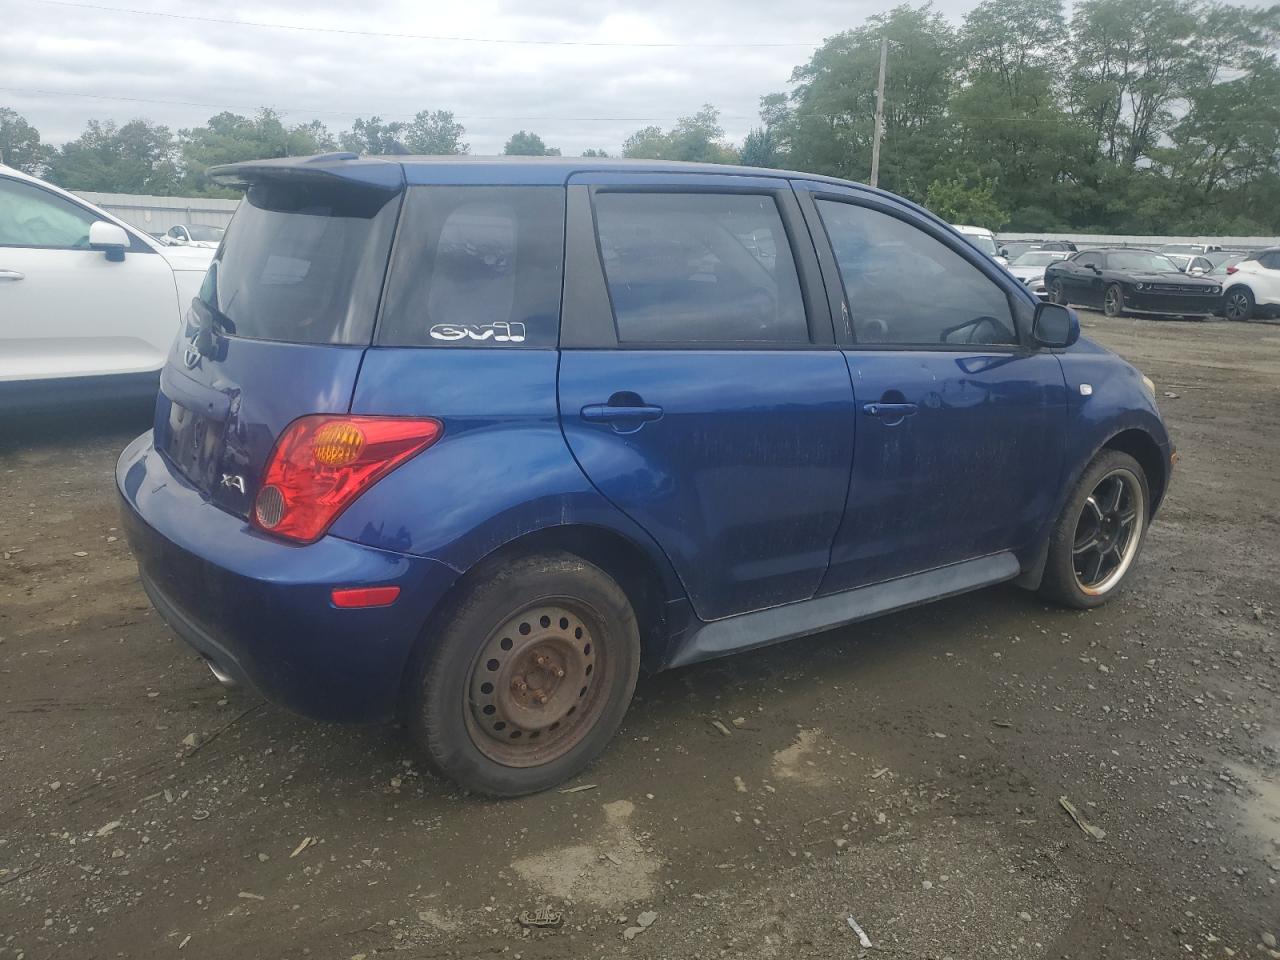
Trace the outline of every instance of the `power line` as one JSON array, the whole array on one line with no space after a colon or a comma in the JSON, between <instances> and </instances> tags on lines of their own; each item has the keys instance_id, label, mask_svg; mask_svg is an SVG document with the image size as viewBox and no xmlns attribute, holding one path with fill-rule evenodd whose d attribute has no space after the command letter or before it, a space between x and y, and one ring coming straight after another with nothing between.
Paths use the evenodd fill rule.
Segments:
<instances>
[{"instance_id":1,"label":"power line","mask_svg":"<svg viewBox=\"0 0 1280 960\"><path fill-rule=\"evenodd\" d=\"M200 107L208 109L254 111L261 109L263 105L250 106L194 101L119 96L0 86L0 92L14 93L32 96L70 97L121 102ZM635 116L591 117L490 115L489 115L454 114L455 120L472 120L524 122L530 121L553 122L645 122L671 120L676 118L669 116ZM332 111L314 110L302 107L271 107L280 113L299 113L317 116L346 117L378 116L384 119L396 119L395 115L384 116L376 111ZM755 118L747 115L721 115L722 120L751 120ZM408 117L401 113L400 118Z\"/></svg>"},{"instance_id":2,"label":"power line","mask_svg":"<svg viewBox=\"0 0 1280 960\"><path fill-rule=\"evenodd\" d=\"M818 41L725 42L648 42L547 40L440 35L359 30L222 18L118 7L70 0L26 0L34 3L148 17L269 29L393 39L492 44L501 45L630 48L760 48L817 47Z\"/></svg>"}]
</instances>

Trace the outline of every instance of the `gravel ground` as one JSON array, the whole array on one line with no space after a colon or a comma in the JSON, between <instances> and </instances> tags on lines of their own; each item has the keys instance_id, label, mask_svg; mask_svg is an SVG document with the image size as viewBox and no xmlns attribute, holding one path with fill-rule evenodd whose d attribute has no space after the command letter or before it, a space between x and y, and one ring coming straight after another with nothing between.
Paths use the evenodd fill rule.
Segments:
<instances>
[{"instance_id":1,"label":"gravel ground","mask_svg":"<svg viewBox=\"0 0 1280 960\"><path fill-rule=\"evenodd\" d=\"M315 725L219 685L148 607L118 528L111 473L117 451L149 422L147 409L109 408L0 426L0 960L115 957L286 958L464 957L561 958L670 957L1139 958L1272 956L1280 926L1280 654L1276 624L1280 548L1280 327L1087 318L1086 330L1154 377L1183 461L1126 594L1089 614L1052 609L1013 587L996 588L809 639L644 680L618 741L569 791L498 803L464 796L423 769L402 730ZM517 916L545 906L564 915L560 929L525 931ZM1059 804L1064 796L1104 837L1087 836Z\"/></svg>"}]
</instances>

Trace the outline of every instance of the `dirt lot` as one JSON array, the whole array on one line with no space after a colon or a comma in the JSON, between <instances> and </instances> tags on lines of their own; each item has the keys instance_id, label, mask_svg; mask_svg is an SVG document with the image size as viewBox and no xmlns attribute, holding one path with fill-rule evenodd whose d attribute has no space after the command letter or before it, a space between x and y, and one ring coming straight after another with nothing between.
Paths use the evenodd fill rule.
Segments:
<instances>
[{"instance_id":1,"label":"dirt lot","mask_svg":"<svg viewBox=\"0 0 1280 960\"><path fill-rule=\"evenodd\" d=\"M424 771L401 730L319 726L223 688L149 609L118 531L111 471L118 450L148 423L148 410L117 409L4 425L0 452L0 960L115 957L284 958L464 957L565 958L751 957L1078 958L1266 957L1280 931L1280 589L1280 326L1108 320L1085 326L1153 377L1183 457L1173 489L1125 596L1087 615L1049 608L1014 587L998 588L773 649L645 679L618 742L570 791L499 804L462 795ZM563 928L526 933L515 918L542 905L563 911ZM1088 837L1058 804L1065 795L1106 837ZM853 917L875 946L865 951L847 918Z\"/></svg>"}]
</instances>

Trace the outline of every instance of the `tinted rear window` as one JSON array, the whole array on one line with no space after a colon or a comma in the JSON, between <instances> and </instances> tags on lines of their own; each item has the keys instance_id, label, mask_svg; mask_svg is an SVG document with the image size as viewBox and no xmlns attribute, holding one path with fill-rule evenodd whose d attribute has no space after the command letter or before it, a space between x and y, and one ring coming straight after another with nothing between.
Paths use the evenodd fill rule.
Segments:
<instances>
[{"instance_id":1,"label":"tinted rear window","mask_svg":"<svg viewBox=\"0 0 1280 960\"><path fill-rule=\"evenodd\" d=\"M565 192L556 186L422 186L410 188L398 234L387 294L377 339L381 346L513 346L554 347L557 343L562 282Z\"/></svg>"},{"instance_id":2,"label":"tinted rear window","mask_svg":"<svg viewBox=\"0 0 1280 960\"><path fill-rule=\"evenodd\" d=\"M226 333L245 338L305 343L361 344L369 342L385 273L400 194L348 184L267 181L251 185L236 213L204 281L199 297L212 311Z\"/></svg>"}]
</instances>

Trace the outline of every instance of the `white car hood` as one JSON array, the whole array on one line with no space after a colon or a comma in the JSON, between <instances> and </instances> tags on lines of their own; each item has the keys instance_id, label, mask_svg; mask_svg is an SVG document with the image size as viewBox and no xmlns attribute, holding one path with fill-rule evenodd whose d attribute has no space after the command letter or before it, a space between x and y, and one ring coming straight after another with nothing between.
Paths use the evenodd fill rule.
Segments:
<instances>
[{"instance_id":1,"label":"white car hood","mask_svg":"<svg viewBox=\"0 0 1280 960\"><path fill-rule=\"evenodd\" d=\"M158 245L157 249L175 271L197 271L203 274L207 270L216 250L207 248L197 248L189 246L166 246Z\"/></svg>"}]
</instances>

